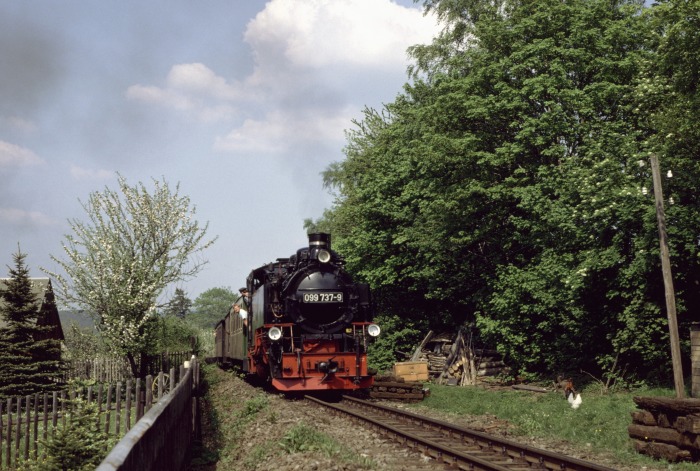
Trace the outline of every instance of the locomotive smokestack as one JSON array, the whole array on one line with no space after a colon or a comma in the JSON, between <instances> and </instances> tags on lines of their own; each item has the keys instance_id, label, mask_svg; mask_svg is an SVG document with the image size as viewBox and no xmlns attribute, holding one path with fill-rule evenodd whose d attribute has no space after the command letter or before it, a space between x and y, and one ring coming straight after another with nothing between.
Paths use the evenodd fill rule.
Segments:
<instances>
[{"instance_id":1,"label":"locomotive smokestack","mask_svg":"<svg viewBox=\"0 0 700 471\"><path fill-rule=\"evenodd\" d=\"M331 249L331 235L326 233L312 233L308 235L310 248L322 248Z\"/></svg>"}]
</instances>

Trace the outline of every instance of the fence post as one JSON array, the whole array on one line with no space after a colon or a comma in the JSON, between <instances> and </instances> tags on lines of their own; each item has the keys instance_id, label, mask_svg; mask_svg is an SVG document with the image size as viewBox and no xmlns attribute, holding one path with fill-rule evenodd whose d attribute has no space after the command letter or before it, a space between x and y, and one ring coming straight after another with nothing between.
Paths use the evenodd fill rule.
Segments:
<instances>
[{"instance_id":1,"label":"fence post","mask_svg":"<svg viewBox=\"0 0 700 471\"><path fill-rule=\"evenodd\" d=\"M692 322L690 328L691 352L691 397L698 398L700 397L700 322Z\"/></svg>"},{"instance_id":2,"label":"fence post","mask_svg":"<svg viewBox=\"0 0 700 471\"><path fill-rule=\"evenodd\" d=\"M4 428L3 417L3 403L1 399L0 401L0 470L3 466L2 462L3 454L3 439L4 433L3 426Z\"/></svg>"},{"instance_id":3,"label":"fence post","mask_svg":"<svg viewBox=\"0 0 700 471\"><path fill-rule=\"evenodd\" d=\"M20 450L21 426L21 405L22 401L21 396L17 398L17 405L16 420L17 424L15 432L16 432L15 445L15 464L19 463Z\"/></svg>"},{"instance_id":4,"label":"fence post","mask_svg":"<svg viewBox=\"0 0 700 471\"><path fill-rule=\"evenodd\" d=\"M48 393L44 391L43 404L43 410L44 408L43 417L43 429L44 427L42 437L45 442L47 440L48 426ZM42 450L42 457L45 456L45 447L43 452Z\"/></svg>"},{"instance_id":5,"label":"fence post","mask_svg":"<svg viewBox=\"0 0 700 471\"><path fill-rule=\"evenodd\" d=\"M152 406L152 387L153 379L152 375L146 375L145 396L145 412L148 412Z\"/></svg>"},{"instance_id":6,"label":"fence post","mask_svg":"<svg viewBox=\"0 0 700 471\"><path fill-rule=\"evenodd\" d=\"M34 406L33 410L34 416L34 423L33 434L34 438L33 443L33 458L36 460L38 456L38 413L39 393L35 393L34 398Z\"/></svg>"},{"instance_id":7,"label":"fence post","mask_svg":"<svg viewBox=\"0 0 700 471\"><path fill-rule=\"evenodd\" d=\"M132 384L130 378L126 383L126 424L125 429L126 431L130 430L131 426L131 415L132 403L131 398Z\"/></svg>"},{"instance_id":8,"label":"fence post","mask_svg":"<svg viewBox=\"0 0 700 471\"><path fill-rule=\"evenodd\" d=\"M104 384L100 383L97 394L97 402L98 410L96 427L99 431L101 417L102 413L103 390L103 385Z\"/></svg>"},{"instance_id":9,"label":"fence post","mask_svg":"<svg viewBox=\"0 0 700 471\"><path fill-rule=\"evenodd\" d=\"M25 428L24 453L24 459L29 460L30 437L31 423L30 410L31 412L31 398L30 394L25 396L26 419L27 423Z\"/></svg>"},{"instance_id":10,"label":"fence post","mask_svg":"<svg viewBox=\"0 0 700 471\"><path fill-rule=\"evenodd\" d=\"M194 410L194 415L193 419L194 423L194 439L195 443L200 444L202 443L202 432L200 415L201 413L201 406L199 397L200 365L198 359L195 359L194 364L194 369L193 373L195 373L194 378L193 390Z\"/></svg>"},{"instance_id":11,"label":"fence post","mask_svg":"<svg viewBox=\"0 0 700 471\"><path fill-rule=\"evenodd\" d=\"M56 430L55 429L57 425L58 415L58 392L53 390L52 397L52 430Z\"/></svg>"},{"instance_id":12,"label":"fence post","mask_svg":"<svg viewBox=\"0 0 700 471\"><path fill-rule=\"evenodd\" d=\"M141 396L141 379L137 377L136 382L135 392L136 410L136 421L140 420L144 413L144 409Z\"/></svg>"},{"instance_id":13,"label":"fence post","mask_svg":"<svg viewBox=\"0 0 700 471\"><path fill-rule=\"evenodd\" d=\"M9 468L11 465L11 453L12 421L11 412L12 414L12 398L7 398L7 422L8 422L6 438L7 442L6 447L6 466Z\"/></svg>"},{"instance_id":14,"label":"fence post","mask_svg":"<svg viewBox=\"0 0 700 471\"><path fill-rule=\"evenodd\" d=\"M158 372L157 383L157 400L159 400L163 397L164 393L163 389L164 383L164 375L163 371Z\"/></svg>"},{"instance_id":15,"label":"fence post","mask_svg":"<svg viewBox=\"0 0 700 471\"><path fill-rule=\"evenodd\" d=\"M115 418L115 435L120 437L121 413L121 398L122 384L119 380L116 385L116 403L115 407L116 411Z\"/></svg>"},{"instance_id":16,"label":"fence post","mask_svg":"<svg viewBox=\"0 0 700 471\"><path fill-rule=\"evenodd\" d=\"M105 427L105 434L109 434L110 430L111 406L112 388L113 388L112 384L109 384L107 390L106 406Z\"/></svg>"}]
</instances>

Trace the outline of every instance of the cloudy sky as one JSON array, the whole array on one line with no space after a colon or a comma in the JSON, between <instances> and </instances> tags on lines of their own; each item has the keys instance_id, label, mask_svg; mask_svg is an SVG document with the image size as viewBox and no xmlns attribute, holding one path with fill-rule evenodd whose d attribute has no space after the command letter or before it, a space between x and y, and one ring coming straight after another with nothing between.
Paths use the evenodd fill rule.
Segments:
<instances>
[{"instance_id":1,"label":"cloudy sky","mask_svg":"<svg viewBox=\"0 0 700 471\"><path fill-rule=\"evenodd\" d=\"M33 276L46 276L39 268L57 269L49 255L62 257L61 245L70 230L68 219L88 220L80 202L106 187L117 189L116 171L133 184L163 178L192 199L199 222L209 222L209 234L219 239L204 255L210 262L196 278L179 285L192 300L211 287L239 288L252 268L291 254L306 243L303 219L320 217L333 198L322 186L321 173L331 162L343 160L344 132L365 106L378 107L394 99L406 81L407 46L431 41L439 27L410 0L208 0L193 2L174 0L104 2L24 0L0 2L0 249L1 276L6 276L19 242Z\"/></svg>"}]
</instances>

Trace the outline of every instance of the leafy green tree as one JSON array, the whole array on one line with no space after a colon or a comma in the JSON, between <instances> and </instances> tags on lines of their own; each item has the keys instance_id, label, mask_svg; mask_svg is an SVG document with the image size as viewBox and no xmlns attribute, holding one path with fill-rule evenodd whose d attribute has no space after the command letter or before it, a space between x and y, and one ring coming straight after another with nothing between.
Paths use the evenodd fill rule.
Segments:
<instances>
[{"instance_id":1,"label":"leafy green tree","mask_svg":"<svg viewBox=\"0 0 700 471\"><path fill-rule=\"evenodd\" d=\"M198 273L206 262L196 257L215 241L205 241L207 225L201 227L194 217L196 210L188 198L179 195L179 184L173 192L165 181L153 180L154 188L152 193L141 183L130 187L123 176L118 176L119 192L107 188L102 192L94 192L83 206L89 219L87 223L76 220L69 221L74 234L67 236L63 247L67 259L51 258L64 270L66 275L50 272L58 281L60 288L58 294L67 305L75 305L95 314L97 328L114 353L127 357L135 376L145 376L148 356L157 325L155 318L159 306L157 300L164 289L171 284L191 277Z\"/></svg>"},{"instance_id":2,"label":"leafy green tree","mask_svg":"<svg viewBox=\"0 0 700 471\"><path fill-rule=\"evenodd\" d=\"M640 4L625 1L611 6L608 2L585 1L579 2L526 2L512 6L507 15L482 16L473 31L480 43L470 51L472 71L450 88L464 84L467 97L461 113L477 117L466 131L480 138L478 186L486 197L488 212L466 233L467 241L480 233L476 241L488 248L485 297L478 302L477 325L523 371L550 371L562 368L599 370L599 366L623 355L626 365L642 364L661 359L650 351L635 351L622 341L636 327L625 322L629 307L650 301L642 289L636 292L641 297L631 303L622 284L645 285L649 267L637 278L626 276L620 270L631 265L638 254L630 248L635 245L649 249L653 231L639 189L637 156L640 152L639 133L629 118L634 100L634 83L646 54L642 32L646 30ZM660 323L648 322L656 328L641 342L658 345ZM479 123L499 124L484 134ZM463 199L461 206L476 208Z\"/></svg>"},{"instance_id":3,"label":"leafy green tree","mask_svg":"<svg viewBox=\"0 0 700 471\"><path fill-rule=\"evenodd\" d=\"M643 130L650 151L657 152L664 175L671 169L673 178L664 178L663 186L668 233L673 268L674 284L678 300L681 304L679 321L681 329L686 329L692 313L698 312L700 308L700 246L698 238L700 219L700 200L697 190L697 179L700 174L700 161L697 150L700 146L700 129L697 122L700 111L700 96L698 85L700 74L700 62L697 52L700 45L700 2L696 0L659 1L652 10L651 29L658 32L657 54L645 64L645 68L638 82L637 93L638 106L635 110L639 128ZM648 166L643 168L647 186L651 188Z\"/></svg>"},{"instance_id":4,"label":"leafy green tree","mask_svg":"<svg viewBox=\"0 0 700 471\"><path fill-rule=\"evenodd\" d=\"M37 300L33 293L29 270L25 263L26 255L19 250L13 255L14 267L8 269L10 277L5 281L5 287L0 289L0 316L6 324L0 331L0 397L21 396L55 388L62 372L60 360L60 344L58 340L47 338L46 333L50 329L39 324L40 311Z\"/></svg>"},{"instance_id":5,"label":"leafy green tree","mask_svg":"<svg viewBox=\"0 0 700 471\"><path fill-rule=\"evenodd\" d=\"M101 355L106 356L109 354L109 348L95 330L94 328L82 327L73 322L64 332L65 338L65 344L67 355L70 360L74 360L81 361L93 359L97 356Z\"/></svg>"},{"instance_id":6,"label":"leafy green tree","mask_svg":"<svg viewBox=\"0 0 700 471\"><path fill-rule=\"evenodd\" d=\"M668 371L667 334L654 205L641 189L651 186L646 159L648 152L674 146L679 156L666 156L669 164L681 163L686 175L670 184L675 203L668 211L672 250L689 258L673 258L681 281L680 313L699 296L688 288L698 283L698 204L694 182L700 177L692 146L680 152L698 133L689 130L689 139L671 139L670 135L693 127L695 114L681 112L696 96L688 77L693 77L695 62L676 66L682 54L694 54L697 35L693 30L698 2L669 2L669 9L645 10L642 1L516 1L431 0L424 3L444 20L444 31L432 44L414 47L413 84L382 110L365 109L364 119L348 135L345 161L330 165L323 177L336 196L335 206L315 224L332 226L337 249L345 255L350 269L372 284L384 312L393 312L405 319L428 319L431 326L476 322L482 338L496 346L520 372L547 373L562 369L662 377ZM670 77L656 86L648 79L653 70L662 70ZM664 29L679 36L673 47L662 39ZM666 57L655 56L658 45L667 46Z\"/></svg>"},{"instance_id":7,"label":"leafy green tree","mask_svg":"<svg viewBox=\"0 0 700 471\"><path fill-rule=\"evenodd\" d=\"M405 361L405 357L398 352L412 353L416 345L420 343L423 335L421 325L413 322L408 322L396 315L384 315L375 317L374 321L382 328L382 333L370 346L368 350L368 364L379 371L390 371L396 361Z\"/></svg>"},{"instance_id":8,"label":"leafy green tree","mask_svg":"<svg viewBox=\"0 0 700 471\"><path fill-rule=\"evenodd\" d=\"M193 338L196 344L199 333L199 329L188 320L172 316L159 317L155 337L156 337L154 345L153 353L169 352L188 351L192 349Z\"/></svg>"},{"instance_id":9,"label":"leafy green tree","mask_svg":"<svg viewBox=\"0 0 700 471\"><path fill-rule=\"evenodd\" d=\"M230 287L215 287L207 290L200 294L194 301L192 311L186 318L190 322L203 329L213 329L218 322L227 314L234 302L238 299L238 295L232 291Z\"/></svg>"},{"instance_id":10,"label":"leafy green tree","mask_svg":"<svg viewBox=\"0 0 700 471\"><path fill-rule=\"evenodd\" d=\"M183 318L189 313L193 303L186 295L185 291L180 288L176 288L174 296L170 302L165 307L163 313L166 316L171 316Z\"/></svg>"}]
</instances>

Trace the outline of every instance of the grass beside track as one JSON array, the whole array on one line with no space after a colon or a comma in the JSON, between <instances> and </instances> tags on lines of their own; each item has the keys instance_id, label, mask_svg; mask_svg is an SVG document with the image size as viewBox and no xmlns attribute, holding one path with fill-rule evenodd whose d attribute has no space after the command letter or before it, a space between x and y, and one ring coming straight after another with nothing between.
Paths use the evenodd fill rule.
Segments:
<instances>
[{"instance_id":1,"label":"grass beside track","mask_svg":"<svg viewBox=\"0 0 700 471\"><path fill-rule=\"evenodd\" d=\"M510 389L497 390L478 387L442 386L426 383L432 394L424 400L408 407L435 409L450 415L490 415L509 422L516 441L518 436L562 440L581 450L583 455L591 453L613 456L618 462L641 469L679 471L699 471L700 465L690 463L670 464L635 453L626 428L632 423L630 412L636 409L632 396L675 396L671 390L639 390L627 393L615 393L603 394L593 386L582 391L583 404L577 409L572 409L561 392L542 393ZM231 371L223 371L212 365L207 365L203 372L208 391L203 406L205 417L204 430L205 442L194 451L194 457L188 469L192 471L212 471L216 469L255 470L257 462L270 458L271 453L297 453L311 450L330 456L354 469L378 469L369 459L348 455L344 446L326 435L317 432L311 424L301 423L283 427L265 395L256 394L241 402L231 391L231 378L237 374ZM247 425L257 417L261 417L283 429L277 439L249 449L244 448L243 439Z\"/></svg>"},{"instance_id":2,"label":"grass beside track","mask_svg":"<svg viewBox=\"0 0 700 471\"><path fill-rule=\"evenodd\" d=\"M243 400L232 388L232 381L235 376L243 376L234 371L224 371L213 365L205 365L202 371L206 391L203 403L203 443L195 447L187 471L212 471L218 469L233 469L243 471L263 469L258 464L282 454L315 453L332 459L345 467L341 469L370 470L376 469L375 463L370 459L349 451L345 446L328 435L318 431L312 422L283 423L271 404L269 397L261 391ZM272 424L279 433L277 437L250 446L247 440L249 427L259 419L268 424ZM270 436L266 433L262 432L261 436Z\"/></svg>"},{"instance_id":3,"label":"grass beside track","mask_svg":"<svg viewBox=\"0 0 700 471\"><path fill-rule=\"evenodd\" d=\"M542 393L516 390L495 390L476 387L458 387L429 384L431 395L415 406L429 408L456 415L492 415L509 422L516 427L513 431L516 435L563 440L582 450L608 454L627 464L668 469L675 471L698 471L698 464L683 463L669 464L636 453L626 430L632 421L630 413L636 409L632 396L659 396L674 397L674 392L667 390L643 390L626 393L613 393L603 394L593 388L582 392L583 402L578 409L572 409L561 392Z\"/></svg>"}]
</instances>

